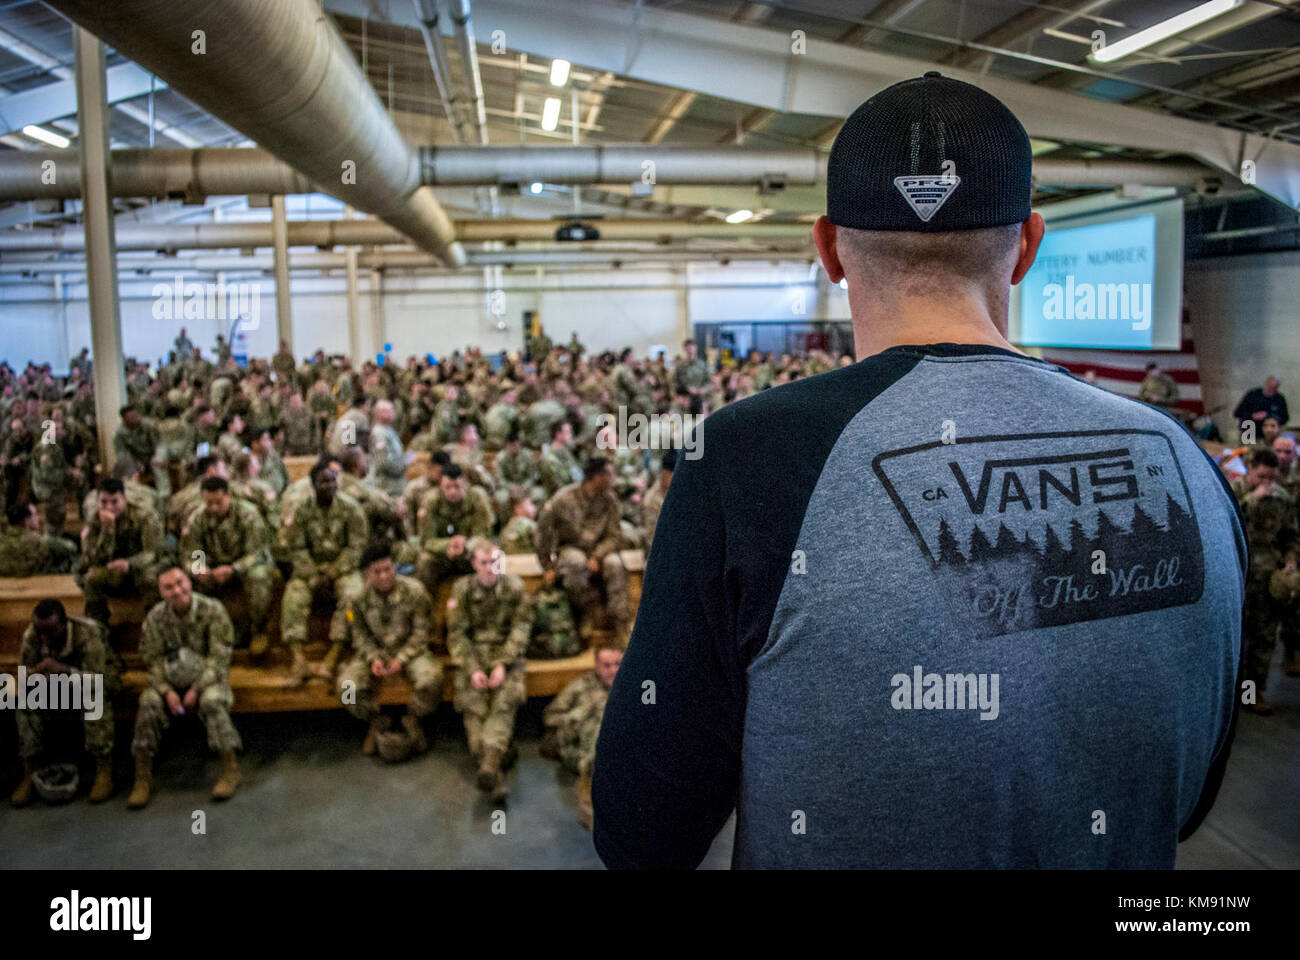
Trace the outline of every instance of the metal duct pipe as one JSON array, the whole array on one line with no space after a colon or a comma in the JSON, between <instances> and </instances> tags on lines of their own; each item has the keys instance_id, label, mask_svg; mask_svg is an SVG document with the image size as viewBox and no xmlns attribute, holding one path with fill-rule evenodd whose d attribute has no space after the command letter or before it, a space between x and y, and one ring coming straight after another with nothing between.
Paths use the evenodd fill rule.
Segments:
<instances>
[{"instance_id":1,"label":"metal duct pipe","mask_svg":"<svg viewBox=\"0 0 1300 960\"><path fill-rule=\"evenodd\" d=\"M452 17L459 50L465 70L465 79L469 90L479 141L483 146L488 143L484 94L477 55L476 44L471 16L471 0L450 0Z\"/></svg>"},{"instance_id":2,"label":"metal duct pipe","mask_svg":"<svg viewBox=\"0 0 1300 960\"><path fill-rule=\"evenodd\" d=\"M1073 187L1086 186L1121 186L1129 184L1156 187L1175 187L1196 188L1206 181L1219 178L1219 172L1194 162L1148 162L1107 159L1097 160L1077 160L1040 157L1033 161L1033 176L1035 183L1042 185Z\"/></svg>"},{"instance_id":3,"label":"metal duct pipe","mask_svg":"<svg viewBox=\"0 0 1300 960\"><path fill-rule=\"evenodd\" d=\"M486 251L467 254L469 266L497 266L574 265L603 266L615 264L637 266L651 263L808 261L817 257L815 247L802 246L794 248L764 251L689 251L639 252L632 254L601 251ZM232 273L243 272L261 272L269 275L274 269L273 254L258 254L250 256L227 256L119 258L118 273L124 275L179 270ZM423 252L407 250L359 254L355 257L360 268L385 270L428 269L445 270L436 259ZM50 262L0 263L0 275L34 276L84 273L86 261L78 259ZM347 270L347 253L308 253L290 251L289 264L291 270Z\"/></svg>"},{"instance_id":4,"label":"metal duct pipe","mask_svg":"<svg viewBox=\"0 0 1300 960\"><path fill-rule=\"evenodd\" d=\"M273 242L271 222L221 223L117 224L116 241L118 250L208 249L270 247ZM603 238L613 240L654 240L705 237L728 239L755 238L808 238L811 224L762 222L741 224L670 222L644 219L596 221ZM288 245L326 247L350 245L392 245L409 243L407 236L377 220L312 220L288 222ZM0 253L47 251L74 252L84 250L84 231L78 225L49 229L25 229L0 232ZM552 240L558 224L554 221L532 220L474 220L456 221L466 240Z\"/></svg>"},{"instance_id":5,"label":"metal duct pipe","mask_svg":"<svg viewBox=\"0 0 1300 960\"><path fill-rule=\"evenodd\" d=\"M466 137L463 130L454 87L449 70L438 24L439 16L437 0L413 0L417 18L444 111L447 117L453 140L459 144L470 138Z\"/></svg>"},{"instance_id":6,"label":"metal duct pipe","mask_svg":"<svg viewBox=\"0 0 1300 960\"><path fill-rule=\"evenodd\" d=\"M115 197L178 197L193 201L209 196L312 193L319 189L306 177L265 150L240 148L204 148L196 149L125 149L112 151L110 189ZM0 200L70 199L80 197L80 163L75 152L60 150L8 151L0 153Z\"/></svg>"},{"instance_id":7,"label":"metal duct pipe","mask_svg":"<svg viewBox=\"0 0 1300 960\"><path fill-rule=\"evenodd\" d=\"M470 185L511 183L526 184L536 181L559 184L638 183L697 185L734 184L757 185L807 185L825 181L827 154L813 149L755 150L733 147L708 147L702 148L629 145L624 146L550 147L489 146L485 147L420 147L422 180L429 185Z\"/></svg>"},{"instance_id":8,"label":"metal duct pipe","mask_svg":"<svg viewBox=\"0 0 1300 960\"><path fill-rule=\"evenodd\" d=\"M618 184L640 182L644 174L660 185L759 185L780 176L786 185L807 185L825 181L826 155L812 150L750 150L732 147L685 148L648 146L590 147L422 147L419 152L422 178L426 184L477 186L505 183ZM265 150L253 148L204 148L196 149L112 150L112 189L115 196L148 197L179 196L193 201L208 196L308 193L318 189L310 180ZM1216 172L1195 162L1146 162L1111 160L1071 160L1041 157L1034 160L1034 180L1041 185L1080 186L1113 186L1132 184L1194 188ZM0 200L70 199L80 196L79 160L73 151L0 151ZM48 173L47 161L55 163L53 183Z\"/></svg>"},{"instance_id":9,"label":"metal duct pipe","mask_svg":"<svg viewBox=\"0 0 1300 960\"><path fill-rule=\"evenodd\" d=\"M402 139L352 55L315 0L118 0L108 5L99 0L49 0L52 6L167 82L179 92L275 154L341 201L377 216L444 261L459 266L464 252L456 245L452 223L429 189L420 185L420 161Z\"/></svg>"}]
</instances>

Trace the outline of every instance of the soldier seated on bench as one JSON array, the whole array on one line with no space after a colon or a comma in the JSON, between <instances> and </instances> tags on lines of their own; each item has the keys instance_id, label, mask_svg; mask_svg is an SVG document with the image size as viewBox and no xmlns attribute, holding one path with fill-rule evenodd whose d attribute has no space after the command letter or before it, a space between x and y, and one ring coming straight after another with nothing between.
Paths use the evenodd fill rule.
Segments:
<instances>
[{"instance_id":1,"label":"soldier seated on bench","mask_svg":"<svg viewBox=\"0 0 1300 960\"><path fill-rule=\"evenodd\" d=\"M380 543L368 547L360 562L367 586L360 594L349 600L345 615L346 631L354 658L339 671L339 694L349 712L370 724L362 753L372 756L376 751L378 735L389 730L388 720L381 714L378 696L383 677L404 673L415 689L402 723L417 753L427 751L427 742L419 721L434 711L441 699L444 673L440 661L429 652L433 604L423 586L415 579L398 575L390 546Z\"/></svg>"},{"instance_id":2,"label":"soldier seated on bench","mask_svg":"<svg viewBox=\"0 0 1300 960\"><path fill-rule=\"evenodd\" d=\"M20 661L29 674L66 675L81 674L81 691L93 689L94 677L100 677L98 714L52 709L16 709L15 718L24 770L23 778L11 796L12 805L21 807L31 802L38 757L47 744L47 724L62 715L84 729L84 747L96 760L96 774L88 799L93 804L105 801L112 793L112 754L114 738L114 719L112 700L120 689L121 662L109 645L106 627L86 617L68 617L62 603L56 599L46 599L37 604L22 638Z\"/></svg>"},{"instance_id":3,"label":"soldier seated on bench","mask_svg":"<svg viewBox=\"0 0 1300 960\"><path fill-rule=\"evenodd\" d=\"M0 534L0 577L22 578L48 574L65 574L71 572L78 559L78 552L72 542L59 536L42 535L36 509L31 503L19 502L9 506L6 512L7 526Z\"/></svg>"},{"instance_id":4,"label":"soldier seated on bench","mask_svg":"<svg viewBox=\"0 0 1300 960\"><path fill-rule=\"evenodd\" d=\"M227 479L208 476L201 481L202 505L188 517L181 531L180 557L191 566L195 590L218 599L242 592L247 605L247 615L253 634L250 651L255 657L265 653L267 646L266 628L270 617L274 586L274 571L268 549L269 531L258 509L246 500L234 500Z\"/></svg>"},{"instance_id":5,"label":"soldier seated on bench","mask_svg":"<svg viewBox=\"0 0 1300 960\"><path fill-rule=\"evenodd\" d=\"M558 580L569 594L576 612L581 611L580 630L590 636L595 617L602 605L602 593L617 636L626 644L630 622L627 574L621 559L620 507L612 492L613 470L609 461L598 457L587 462L581 482L562 487L545 505L538 523L537 555L544 572L543 581L548 588Z\"/></svg>"},{"instance_id":6,"label":"soldier seated on bench","mask_svg":"<svg viewBox=\"0 0 1300 960\"><path fill-rule=\"evenodd\" d=\"M292 650L291 685L301 684L310 674L331 680L346 633L344 615L349 601L363 590L364 586L358 568L362 552L367 544L367 520L362 508L353 500L337 492L338 478L328 459L322 458L312 469L310 475L314 495L284 514L280 533L282 548L294 570L284 592L281 625L282 637ZM313 671L307 662L303 648L306 642L313 593L332 585L335 602L335 611L330 628L331 647L323 663Z\"/></svg>"},{"instance_id":7,"label":"soldier seated on bench","mask_svg":"<svg viewBox=\"0 0 1300 960\"><path fill-rule=\"evenodd\" d=\"M109 621L108 598L141 597L148 605L156 601L156 571L163 541L163 528L157 514L136 501L128 501L122 479L110 477L102 480L98 486L97 510L89 516L82 534L82 556L77 575L77 581L85 596L85 615L107 625Z\"/></svg>"},{"instance_id":8,"label":"soldier seated on bench","mask_svg":"<svg viewBox=\"0 0 1300 960\"><path fill-rule=\"evenodd\" d=\"M233 795L241 778L236 752L243 745L229 715L234 696L229 685L229 666L234 635L230 619L221 602L193 593L190 579L178 565L161 573L158 586L163 599L151 609L145 620L139 651L148 672L148 686L140 695L132 745L135 762L135 782L126 806L136 810L148 804L152 790L152 762L171 717L197 712L207 732L209 747L219 753L222 773L212 792L213 799L224 800Z\"/></svg>"}]
</instances>

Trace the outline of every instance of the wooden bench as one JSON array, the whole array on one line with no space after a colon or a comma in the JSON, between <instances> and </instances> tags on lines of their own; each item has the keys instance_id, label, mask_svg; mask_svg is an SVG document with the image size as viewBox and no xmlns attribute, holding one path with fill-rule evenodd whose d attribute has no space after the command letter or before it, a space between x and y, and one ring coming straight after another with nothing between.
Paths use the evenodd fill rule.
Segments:
<instances>
[{"instance_id":1,"label":"wooden bench","mask_svg":"<svg viewBox=\"0 0 1300 960\"><path fill-rule=\"evenodd\" d=\"M287 474L291 483L307 476L319 458L314 456L285 456L283 460ZM407 481L425 476L430 455L426 452L416 452L413 461L407 468Z\"/></svg>"},{"instance_id":2,"label":"wooden bench","mask_svg":"<svg viewBox=\"0 0 1300 960\"><path fill-rule=\"evenodd\" d=\"M251 713L330 709L340 706L334 687L315 679L298 688L286 688L289 660L288 649L278 643L279 605L277 601L271 627L272 646L263 662L253 666L246 649L234 651L230 673L236 711ZM21 637L37 601L51 596L61 600L70 616L83 614L85 600L71 575L53 575L21 579L0 579L0 672L14 673L18 664ZM146 675L137 653L140 626L146 612L140 600L112 600L109 605L115 644L122 653L126 668L122 705L128 712L133 709L140 692L146 685ZM572 658L528 661L527 686L528 696L550 696L559 692L568 682L593 667L593 652L589 649ZM435 601L434 650L446 666L444 699L451 700L453 667L445 650L445 614L452 583L442 583ZM542 585L542 571L535 555L506 555L506 572L520 577L530 595ZM639 600L645 558L640 550L625 550L621 554L629 575L630 604L634 611ZM309 631L308 658L323 656L329 623L328 611L314 611ZM406 703L412 690L403 678L388 678L381 689L380 701L385 704Z\"/></svg>"}]
</instances>

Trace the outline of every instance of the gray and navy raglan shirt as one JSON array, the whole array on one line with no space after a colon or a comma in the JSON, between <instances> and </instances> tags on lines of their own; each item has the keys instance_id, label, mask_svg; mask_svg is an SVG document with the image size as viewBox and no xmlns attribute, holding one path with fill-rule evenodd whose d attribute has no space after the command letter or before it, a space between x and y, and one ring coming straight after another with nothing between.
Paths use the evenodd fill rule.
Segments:
<instances>
[{"instance_id":1,"label":"gray and navy raglan shirt","mask_svg":"<svg viewBox=\"0 0 1300 960\"><path fill-rule=\"evenodd\" d=\"M769 390L726 407L704 420L701 458L679 457L650 553L635 630L605 711L594 770L595 844L610 867L695 867L734 808L737 814L733 864L738 867L1169 868L1179 839L1198 825L1218 789L1233 729L1247 550L1235 502L1219 471L1179 423L1158 410L1091 386L1053 365L993 346L941 344L891 349L835 371Z\"/></svg>"}]
</instances>

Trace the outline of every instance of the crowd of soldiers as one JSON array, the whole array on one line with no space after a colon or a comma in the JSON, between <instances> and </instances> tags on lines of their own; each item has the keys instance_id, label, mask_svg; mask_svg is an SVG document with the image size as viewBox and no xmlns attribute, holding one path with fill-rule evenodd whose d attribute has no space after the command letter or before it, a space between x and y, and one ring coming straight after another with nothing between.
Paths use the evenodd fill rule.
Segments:
<instances>
[{"instance_id":1,"label":"crowd of soldiers","mask_svg":"<svg viewBox=\"0 0 1300 960\"><path fill-rule=\"evenodd\" d=\"M35 363L20 374L0 364L0 468L7 527L0 536L0 577L72 572L85 597L84 616L70 616L57 599L38 604L23 640L21 662L35 672L103 674L116 692L124 666L109 628L111 603L137 597L146 608L138 654L147 672L131 742L136 776L127 806L139 809L151 799L153 757L171 718L197 713L221 762L214 798L232 796L240 780L229 674L232 650L245 644L252 664L265 663L276 620L291 662L285 684L332 683L346 709L368 725L362 751L392 759L428 749L422 722L442 700L443 666L432 647L435 598L446 598L447 645L455 665L454 691L482 791L503 803L516 713L526 698L525 659L569 657L593 646L597 670L576 680L547 708L544 751L578 776L580 818L589 819L590 770L601 713L633 620L621 550L650 548L683 435L693 418L767 387L850 362L817 352L709 364L689 339L670 368L664 356L637 360L630 350L591 357L577 338L556 346L541 332L529 339L527 356L489 357L472 348L441 359L412 357L403 365L351 362L319 352L299 365L284 343L273 358L238 364L222 336L209 358L181 330L170 356L155 369L129 359L125 366L127 396L110 466L99 463L90 359L83 349L63 382ZM39 711L21 711L18 730L25 774L11 800L26 805L45 740ZM111 796L112 711L84 728L86 749L99 761L90 802ZM397 732L379 707L382 680L400 673L413 690ZM542 567L542 584L531 596L504 565L506 554L533 554ZM656 416L657 430L628 440L611 421L619 410ZM307 658L311 611L332 609L324 657ZM291 483L284 457L315 457L309 474ZM68 499L79 505L80 535L66 533ZM407 480L420 451L429 455L420 475Z\"/></svg>"},{"instance_id":2,"label":"crowd of soldiers","mask_svg":"<svg viewBox=\"0 0 1300 960\"><path fill-rule=\"evenodd\" d=\"M300 365L284 344L273 358L238 364L222 337L209 359L181 331L170 356L156 368L127 360L126 393L111 466L99 463L90 360L83 349L63 381L34 363L20 374L0 363L0 491L7 525L0 535L0 578L72 572L85 597L84 616L70 616L57 599L40 602L23 637L21 660L29 672L99 674L116 693L124 667L109 627L111 603L134 596L147 605L138 654L147 672L131 745L136 767L128 807L142 808L151 798L153 757L171 718L197 713L221 762L214 798L232 796L240 780L229 673L232 650L246 645L251 663L264 663L275 628L291 659L285 684L330 683L345 708L368 726L362 751L392 760L429 747L422 723L443 698L443 666L433 650L435 603L444 603L454 691L482 791L504 803L516 712L526 699L526 659L567 657L593 647L596 670L575 680L546 708L543 750L578 776L580 818L590 822L589 785L599 719L633 621L622 550L648 550L691 419L761 390L852 362L822 353L704 360L689 339L670 367L663 354L637 360L631 350L590 356L576 336L563 346L534 335L525 356L486 356L474 347L447 357L360 365L319 352ZM1274 380L1242 401L1261 431L1246 474L1232 485L1244 513L1253 557L1244 632L1244 676L1256 686L1255 713L1271 711L1263 694L1276 640L1285 641L1285 672L1294 676L1300 605L1300 469ZM112 712L84 724L84 747L98 761L90 802L111 796ZM17 714L24 775L11 800L26 805L46 738L40 710ZM397 732L379 706L382 681L401 674L413 691ZM542 567L542 584L530 595L504 565L508 554L532 554ZM312 609L331 610L325 656L307 658ZM655 416L653 430L620 436L617 412ZM1149 401L1168 403L1170 380L1158 369L1148 371ZM309 474L291 482L285 457L313 457ZM69 499L78 507L80 533L66 534ZM412 480L416 451L428 457Z\"/></svg>"}]
</instances>

